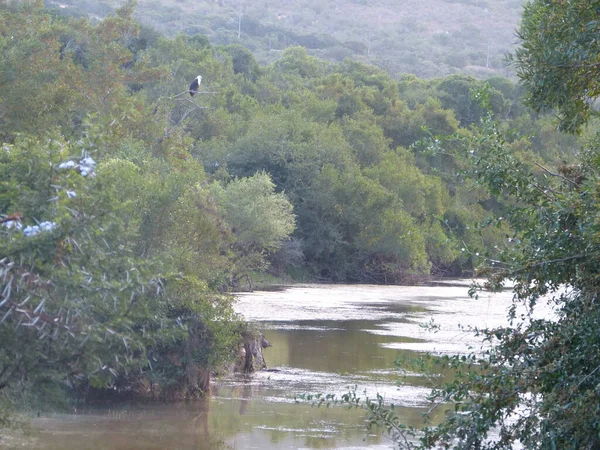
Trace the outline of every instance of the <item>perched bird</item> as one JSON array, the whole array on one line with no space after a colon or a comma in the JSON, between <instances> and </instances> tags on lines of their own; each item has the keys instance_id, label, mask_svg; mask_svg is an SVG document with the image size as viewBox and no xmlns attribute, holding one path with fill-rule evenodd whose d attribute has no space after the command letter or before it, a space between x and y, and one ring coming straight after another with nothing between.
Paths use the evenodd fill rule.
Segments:
<instances>
[{"instance_id":1,"label":"perched bird","mask_svg":"<svg viewBox=\"0 0 600 450\"><path fill-rule=\"evenodd\" d=\"M191 96L192 96L198 92L200 84L201 84L202 76L199 75L192 81L189 88L189 92Z\"/></svg>"}]
</instances>

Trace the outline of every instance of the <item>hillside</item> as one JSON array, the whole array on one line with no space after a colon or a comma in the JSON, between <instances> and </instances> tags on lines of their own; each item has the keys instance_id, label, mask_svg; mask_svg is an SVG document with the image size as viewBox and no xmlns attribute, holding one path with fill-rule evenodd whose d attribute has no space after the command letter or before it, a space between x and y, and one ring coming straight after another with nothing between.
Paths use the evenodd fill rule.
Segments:
<instances>
[{"instance_id":1,"label":"hillside","mask_svg":"<svg viewBox=\"0 0 600 450\"><path fill-rule=\"evenodd\" d=\"M331 60L340 61L347 57L380 66L396 77L406 72L428 78L463 73L482 78L498 75L511 76L512 70L504 65L504 55L512 49L516 40L514 32L525 0L406 0L399 2L392 0L337 0L326 2L315 0L266 0L258 3L245 0L139 0L135 16L142 23L168 35L180 33L207 35L213 43L223 45L240 43L250 49L261 63L269 63L277 59L285 48L294 45L303 45L313 55ZM47 0L47 4L71 15L89 15L99 19L124 2L113 0Z\"/></svg>"}]
</instances>

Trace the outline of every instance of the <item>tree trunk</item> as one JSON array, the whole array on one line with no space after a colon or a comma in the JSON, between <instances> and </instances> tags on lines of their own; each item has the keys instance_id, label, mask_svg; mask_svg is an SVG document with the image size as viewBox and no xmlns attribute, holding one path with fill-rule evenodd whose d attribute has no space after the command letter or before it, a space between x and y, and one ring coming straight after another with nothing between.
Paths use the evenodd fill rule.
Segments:
<instances>
[{"instance_id":1,"label":"tree trunk","mask_svg":"<svg viewBox=\"0 0 600 450\"><path fill-rule=\"evenodd\" d=\"M244 363L242 368L241 368L244 373L250 373L267 368L267 366L264 358L263 349L272 346L262 333L254 334L250 332L242 332L244 351Z\"/></svg>"}]
</instances>

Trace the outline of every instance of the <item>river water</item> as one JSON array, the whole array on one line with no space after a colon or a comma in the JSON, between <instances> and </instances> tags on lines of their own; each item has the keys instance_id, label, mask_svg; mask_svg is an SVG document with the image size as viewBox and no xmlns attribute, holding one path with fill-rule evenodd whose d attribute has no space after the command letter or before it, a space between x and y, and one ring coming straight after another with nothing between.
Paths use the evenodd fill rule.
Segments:
<instances>
[{"instance_id":1,"label":"river water","mask_svg":"<svg viewBox=\"0 0 600 450\"><path fill-rule=\"evenodd\" d=\"M506 312L512 300L512 293L482 294L477 300L468 297L468 282L455 282L431 286L299 285L269 292L256 292L240 295L235 309L263 332L272 345L264 351L269 370L249 376L234 376L214 380L211 397L197 402L157 404L125 404L79 411L75 414L59 414L36 419L26 447L44 449L192 449L196 450L215 449L386 449L394 447L384 435L368 430L363 412L338 406L317 408L308 403L296 403L294 398L301 394L323 393L340 395L354 389L360 397L382 395L387 402L394 403L404 423L418 425L427 406L426 397L431 385L431 378L413 374L402 378L394 363L396 359L418 356L422 351L436 354L463 353L480 349L482 343L467 329L498 326L506 323ZM424 325L435 323L437 332Z\"/></svg>"}]
</instances>

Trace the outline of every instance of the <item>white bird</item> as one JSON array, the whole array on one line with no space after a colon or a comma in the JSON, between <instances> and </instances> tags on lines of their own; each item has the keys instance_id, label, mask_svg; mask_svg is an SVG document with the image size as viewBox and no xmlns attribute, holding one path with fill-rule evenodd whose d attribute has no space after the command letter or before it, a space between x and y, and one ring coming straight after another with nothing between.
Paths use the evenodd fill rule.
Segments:
<instances>
[{"instance_id":1,"label":"white bird","mask_svg":"<svg viewBox=\"0 0 600 450\"><path fill-rule=\"evenodd\" d=\"M189 88L189 92L191 96L192 96L198 92L200 84L201 84L202 76L199 75L192 81Z\"/></svg>"}]
</instances>

